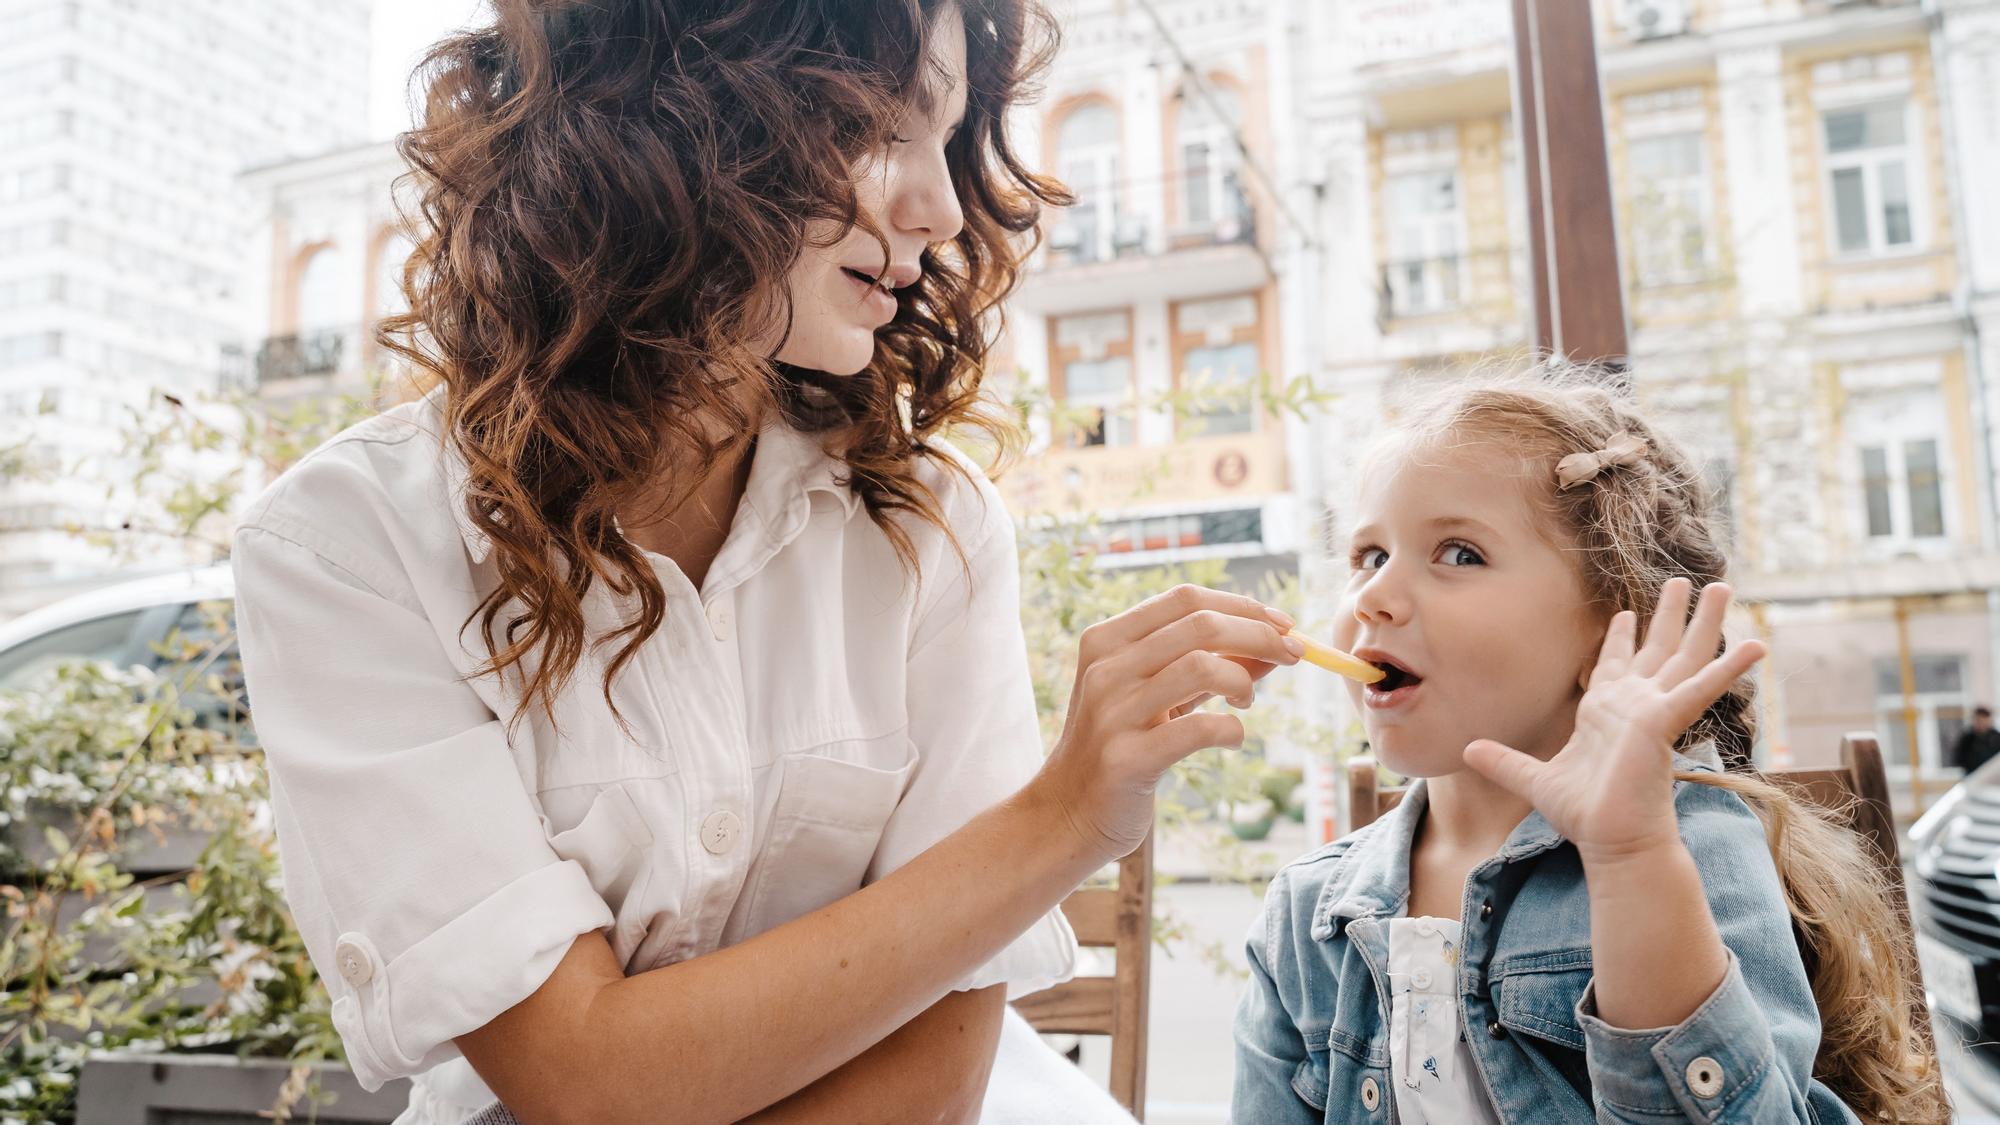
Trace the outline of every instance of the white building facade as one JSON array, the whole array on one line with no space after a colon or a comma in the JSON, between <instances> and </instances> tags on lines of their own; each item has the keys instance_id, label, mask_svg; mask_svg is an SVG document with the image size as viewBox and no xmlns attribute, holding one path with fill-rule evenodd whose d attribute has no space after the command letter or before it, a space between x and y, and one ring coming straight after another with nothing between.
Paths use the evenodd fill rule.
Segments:
<instances>
[{"instance_id":1,"label":"white building facade","mask_svg":"<svg viewBox=\"0 0 2000 1125\"><path fill-rule=\"evenodd\" d=\"M225 373L224 349L238 341L243 202L235 177L246 166L361 140L367 121L368 0L195 0L167 5L95 0L0 2L0 252L0 447L19 451L29 472L0 480L0 614L44 602L123 564L61 528L68 524L115 527L128 507L111 483L131 478L121 439L128 406L141 404L154 388L185 394L213 390Z\"/></svg>"}]
</instances>

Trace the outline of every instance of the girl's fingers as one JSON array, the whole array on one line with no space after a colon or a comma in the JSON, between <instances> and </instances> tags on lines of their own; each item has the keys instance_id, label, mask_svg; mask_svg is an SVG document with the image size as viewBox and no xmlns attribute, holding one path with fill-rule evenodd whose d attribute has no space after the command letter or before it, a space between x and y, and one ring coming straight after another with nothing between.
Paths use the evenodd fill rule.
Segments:
<instances>
[{"instance_id":1,"label":"girl's fingers","mask_svg":"<svg viewBox=\"0 0 2000 1125\"><path fill-rule=\"evenodd\" d=\"M1670 691L1667 698L1675 713L1697 716L1730 688L1736 680L1768 654L1762 641L1750 638L1735 645L1709 662Z\"/></svg>"},{"instance_id":2,"label":"girl's fingers","mask_svg":"<svg viewBox=\"0 0 2000 1125\"><path fill-rule=\"evenodd\" d=\"M1086 630L1080 642L1079 660L1083 666L1107 658L1148 637L1170 624L1197 612L1207 610L1285 629L1293 627L1291 619L1252 598L1193 585L1180 585Z\"/></svg>"},{"instance_id":3,"label":"girl's fingers","mask_svg":"<svg viewBox=\"0 0 2000 1125\"><path fill-rule=\"evenodd\" d=\"M1464 760L1466 765L1517 797L1532 804L1535 780L1541 771L1548 768L1547 764L1528 755L1491 740L1480 739L1470 743L1464 750Z\"/></svg>"},{"instance_id":4,"label":"girl's fingers","mask_svg":"<svg viewBox=\"0 0 2000 1125\"><path fill-rule=\"evenodd\" d=\"M1621 610L1613 616L1600 649L1600 655L1589 680L1591 687L1624 674L1632 661L1634 636L1636 629L1636 616L1630 611Z\"/></svg>"},{"instance_id":5,"label":"girl's fingers","mask_svg":"<svg viewBox=\"0 0 2000 1125\"><path fill-rule=\"evenodd\" d=\"M1640 675L1651 676L1663 666L1679 646L1686 623L1691 584L1686 578L1675 577L1663 585L1647 627L1645 642L1632 662L1632 670Z\"/></svg>"},{"instance_id":6,"label":"girl's fingers","mask_svg":"<svg viewBox=\"0 0 2000 1125\"><path fill-rule=\"evenodd\" d=\"M1727 611L1731 597L1731 590L1725 583L1716 582L1704 587L1699 598L1692 621L1676 652L1656 671L1655 678L1662 690L1670 690L1714 658L1720 645Z\"/></svg>"}]
</instances>

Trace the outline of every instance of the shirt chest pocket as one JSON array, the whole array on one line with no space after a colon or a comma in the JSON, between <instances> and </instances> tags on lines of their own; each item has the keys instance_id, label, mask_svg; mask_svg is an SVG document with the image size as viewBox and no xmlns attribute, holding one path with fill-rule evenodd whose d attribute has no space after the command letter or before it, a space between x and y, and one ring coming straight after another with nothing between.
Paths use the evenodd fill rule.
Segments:
<instances>
[{"instance_id":1,"label":"shirt chest pocket","mask_svg":"<svg viewBox=\"0 0 2000 1125\"><path fill-rule=\"evenodd\" d=\"M906 731L900 729L890 736L839 743L781 757L774 767L779 770L778 791L761 847L723 944L740 941L829 904L861 888L887 823L902 797L915 763Z\"/></svg>"},{"instance_id":2,"label":"shirt chest pocket","mask_svg":"<svg viewBox=\"0 0 2000 1125\"><path fill-rule=\"evenodd\" d=\"M582 787L542 794L543 818L551 848L564 859L578 863L614 915L612 945L621 962L630 964L635 950L652 929L672 920L681 880L678 860L659 846L660 841L680 838L669 820L677 819L678 795L663 791L675 787L675 778L618 781L599 788Z\"/></svg>"}]
</instances>

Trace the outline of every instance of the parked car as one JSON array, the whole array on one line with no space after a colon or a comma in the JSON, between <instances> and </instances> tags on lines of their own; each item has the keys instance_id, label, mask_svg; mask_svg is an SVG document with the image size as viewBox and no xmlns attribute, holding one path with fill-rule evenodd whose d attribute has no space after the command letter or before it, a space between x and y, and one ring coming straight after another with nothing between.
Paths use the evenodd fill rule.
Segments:
<instances>
[{"instance_id":1,"label":"parked car","mask_svg":"<svg viewBox=\"0 0 2000 1125\"><path fill-rule=\"evenodd\" d=\"M203 609L204 603L233 602L233 571L225 564L122 581L59 601L0 625L0 692L17 690L57 663L79 659L105 660L121 668L137 665L171 674L177 661L160 650L176 631L205 657L217 635L213 613ZM231 724L244 744L254 744L254 736L246 722L247 700L230 703L229 694L242 692L241 667L231 628L225 628L223 646L205 670L220 677L225 690L221 696L207 690L205 673L183 698L198 725Z\"/></svg>"},{"instance_id":2,"label":"parked car","mask_svg":"<svg viewBox=\"0 0 2000 1125\"><path fill-rule=\"evenodd\" d=\"M2000 1112L2000 758L1973 772L1947 793L1912 827L1909 854L1915 877L1911 887L1918 948L1933 1025L1959 1100L1975 1100L1985 1112Z\"/></svg>"}]
</instances>

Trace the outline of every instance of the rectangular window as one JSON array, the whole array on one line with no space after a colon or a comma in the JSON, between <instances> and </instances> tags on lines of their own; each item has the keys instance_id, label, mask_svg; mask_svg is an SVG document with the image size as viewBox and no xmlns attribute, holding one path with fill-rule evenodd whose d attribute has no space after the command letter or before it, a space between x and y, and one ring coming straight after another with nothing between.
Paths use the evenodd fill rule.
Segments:
<instances>
[{"instance_id":1,"label":"rectangular window","mask_svg":"<svg viewBox=\"0 0 2000 1125\"><path fill-rule=\"evenodd\" d=\"M1641 285L1663 285L1697 280L1708 273L1707 231L1709 207L1702 134L1693 131L1636 138L1628 146L1628 163L1632 184L1632 218L1635 266Z\"/></svg>"},{"instance_id":2,"label":"rectangular window","mask_svg":"<svg viewBox=\"0 0 2000 1125\"><path fill-rule=\"evenodd\" d=\"M1430 313L1453 308L1460 304L1463 217L1456 171L1446 169L1391 176L1384 192L1389 225L1388 288L1393 313L1400 316Z\"/></svg>"},{"instance_id":3,"label":"rectangular window","mask_svg":"<svg viewBox=\"0 0 2000 1125\"><path fill-rule=\"evenodd\" d=\"M1182 386L1199 391L1199 401L1190 416L1190 423L1200 436L1249 433L1255 429L1255 387L1259 364L1257 345L1253 343L1240 343L1219 347L1196 347L1186 352Z\"/></svg>"},{"instance_id":4,"label":"rectangular window","mask_svg":"<svg viewBox=\"0 0 2000 1125\"><path fill-rule=\"evenodd\" d=\"M1094 419L1085 421L1081 444L1088 446L1128 447L1137 444L1136 417L1131 395L1132 377L1129 357L1115 356L1097 360L1076 360L1064 365L1064 393L1067 406Z\"/></svg>"},{"instance_id":5,"label":"rectangular window","mask_svg":"<svg viewBox=\"0 0 2000 1125\"><path fill-rule=\"evenodd\" d=\"M1872 539L1892 541L1943 538L1947 533L1944 510L1944 490L1938 441L1932 437L1860 447L1859 452L1867 534Z\"/></svg>"},{"instance_id":6,"label":"rectangular window","mask_svg":"<svg viewBox=\"0 0 2000 1125\"><path fill-rule=\"evenodd\" d=\"M1944 536L1941 481L1938 462L1938 443L1934 438L1925 440L1905 442L1903 447L1910 511L1911 535L1920 538Z\"/></svg>"},{"instance_id":7,"label":"rectangular window","mask_svg":"<svg viewBox=\"0 0 2000 1125\"><path fill-rule=\"evenodd\" d=\"M1907 100L1898 99L1826 111L1822 117L1833 240L1836 251L1844 255L1880 254L1916 245L1910 165L1913 158L1906 138Z\"/></svg>"},{"instance_id":8,"label":"rectangular window","mask_svg":"<svg viewBox=\"0 0 2000 1125\"><path fill-rule=\"evenodd\" d=\"M1900 657L1891 655L1875 659L1874 668L1877 692L1876 729L1881 733L1886 765L1906 772L1914 760L1927 772L1957 764L1949 760L1959 735L1968 726L1971 703L1966 693L1966 658L1956 654L1915 654L1911 657L1913 690L1908 702L1916 711L1917 741L1914 755L1910 743Z\"/></svg>"}]
</instances>

